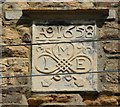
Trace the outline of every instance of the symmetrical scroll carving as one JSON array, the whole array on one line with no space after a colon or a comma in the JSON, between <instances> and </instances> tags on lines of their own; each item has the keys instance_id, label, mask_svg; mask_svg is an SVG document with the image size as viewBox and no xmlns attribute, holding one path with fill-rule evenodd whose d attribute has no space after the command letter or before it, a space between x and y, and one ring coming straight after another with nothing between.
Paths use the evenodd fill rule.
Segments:
<instances>
[{"instance_id":1,"label":"symmetrical scroll carving","mask_svg":"<svg viewBox=\"0 0 120 107\"><path fill-rule=\"evenodd\" d=\"M69 73L74 72L78 73L83 72L89 72L92 68L92 62L93 64L92 58L88 55L90 54L86 55L90 52L88 51L87 53L87 50L88 48L92 49L93 48L89 46L89 47L85 47L84 45L80 44L81 45L77 44L65 43L67 44L51 44L48 46L44 46L43 44L43 48L41 44L41 46L36 48L36 49L38 53L38 57L35 59L37 59L35 63L35 66L36 70L40 72L45 74L50 73L55 73L56 71L59 72L67 72ZM59 80L57 75L57 77L53 77L56 79L54 80ZM66 80L68 80L67 78ZM78 53L75 53L76 52Z\"/></svg>"}]
</instances>

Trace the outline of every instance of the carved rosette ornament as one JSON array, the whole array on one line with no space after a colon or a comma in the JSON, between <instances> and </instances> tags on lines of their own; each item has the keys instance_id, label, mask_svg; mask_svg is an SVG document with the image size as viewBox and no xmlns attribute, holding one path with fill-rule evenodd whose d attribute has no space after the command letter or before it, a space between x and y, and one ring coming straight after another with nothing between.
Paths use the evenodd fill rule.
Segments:
<instances>
[{"instance_id":1,"label":"carved rosette ornament","mask_svg":"<svg viewBox=\"0 0 120 107\"><path fill-rule=\"evenodd\" d=\"M97 78L96 74L89 73L87 72L91 72L96 71L97 66L96 51L96 43L94 42L79 42L77 41L85 40L94 39L96 34L96 28L95 24L76 25L62 26L63 25L57 26L51 26L47 25L33 24L33 43L42 43L39 45L33 45L32 48L32 73L35 74L40 74L45 75L47 76L33 77L32 82L32 87L33 91L75 91L92 90L96 91L96 81L92 80ZM78 73L84 73L82 74L76 74ZM51 75L51 74L55 74L56 75Z\"/></svg>"}]
</instances>

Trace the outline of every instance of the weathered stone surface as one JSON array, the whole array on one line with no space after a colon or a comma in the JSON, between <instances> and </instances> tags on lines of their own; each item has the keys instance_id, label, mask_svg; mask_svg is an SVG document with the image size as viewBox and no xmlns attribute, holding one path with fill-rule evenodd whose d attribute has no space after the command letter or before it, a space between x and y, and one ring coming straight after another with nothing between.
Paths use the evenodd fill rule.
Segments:
<instances>
[{"instance_id":1,"label":"weathered stone surface","mask_svg":"<svg viewBox=\"0 0 120 107\"><path fill-rule=\"evenodd\" d=\"M120 79L119 74L118 72L114 72L112 73L106 73L106 77L105 77L107 82L113 83L114 84L118 84L119 82L119 77Z\"/></svg>"},{"instance_id":2,"label":"weathered stone surface","mask_svg":"<svg viewBox=\"0 0 120 107\"><path fill-rule=\"evenodd\" d=\"M30 2L28 3L30 7L39 8L45 8L43 9L48 8L54 8L59 9L57 8L61 9L65 8L64 9L74 8L72 7L77 8L81 8L81 3L79 2L74 1L70 1L68 2L38 2L34 3L36 2L32 3Z\"/></svg>"},{"instance_id":3,"label":"weathered stone surface","mask_svg":"<svg viewBox=\"0 0 120 107\"><path fill-rule=\"evenodd\" d=\"M21 94L14 92L10 93L12 94L3 94L2 97L3 95L2 99L3 103L20 103L20 101L22 98Z\"/></svg>"},{"instance_id":4,"label":"weathered stone surface","mask_svg":"<svg viewBox=\"0 0 120 107\"><path fill-rule=\"evenodd\" d=\"M16 85L16 81L17 83L16 78L3 78L2 81L2 86L12 85ZM8 77L12 76L11 77L16 75L12 72L8 73L2 73L2 76Z\"/></svg>"},{"instance_id":5,"label":"weathered stone surface","mask_svg":"<svg viewBox=\"0 0 120 107\"><path fill-rule=\"evenodd\" d=\"M19 38L20 36L16 30L10 27L4 27L3 30L3 35L7 38L13 39L14 38Z\"/></svg>"},{"instance_id":6,"label":"weathered stone surface","mask_svg":"<svg viewBox=\"0 0 120 107\"><path fill-rule=\"evenodd\" d=\"M110 10L109 11L109 15L107 19L116 19L117 17L116 12L117 14L117 11L112 9Z\"/></svg>"},{"instance_id":7,"label":"weathered stone surface","mask_svg":"<svg viewBox=\"0 0 120 107\"><path fill-rule=\"evenodd\" d=\"M23 68L11 67L9 68L7 68L7 72L4 72L3 71L2 76L10 76L8 77L13 76L14 76L13 78L4 78L2 79L2 83L3 85L1 86L12 85L20 85L20 84L24 85L28 83L28 78L23 76L29 75L28 71L28 67L24 68L26 67ZM18 76L20 77L15 78L15 76Z\"/></svg>"},{"instance_id":8,"label":"weathered stone surface","mask_svg":"<svg viewBox=\"0 0 120 107\"><path fill-rule=\"evenodd\" d=\"M3 102L2 107L19 107L22 106L18 103L4 103Z\"/></svg>"},{"instance_id":9,"label":"weathered stone surface","mask_svg":"<svg viewBox=\"0 0 120 107\"><path fill-rule=\"evenodd\" d=\"M103 48L105 52L105 53L112 54L120 53L120 43L118 42L108 42L110 43L105 43Z\"/></svg>"},{"instance_id":10,"label":"weathered stone surface","mask_svg":"<svg viewBox=\"0 0 120 107\"><path fill-rule=\"evenodd\" d=\"M5 72L7 69L6 65L2 64L2 62L0 62L0 72Z\"/></svg>"},{"instance_id":11,"label":"weathered stone surface","mask_svg":"<svg viewBox=\"0 0 120 107\"><path fill-rule=\"evenodd\" d=\"M28 107L28 104L26 96L25 96L23 93L22 98L20 102L21 105L27 107Z\"/></svg>"},{"instance_id":12,"label":"weathered stone surface","mask_svg":"<svg viewBox=\"0 0 120 107\"><path fill-rule=\"evenodd\" d=\"M22 26L18 26L17 28L21 33L22 37L21 38L23 42L27 43L31 43L31 31L29 27Z\"/></svg>"},{"instance_id":13,"label":"weathered stone surface","mask_svg":"<svg viewBox=\"0 0 120 107\"><path fill-rule=\"evenodd\" d=\"M114 84L107 82L101 84L104 86L102 87L102 91L105 91L113 93L119 93L120 87L120 85L118 84Z\"/></svg>"},{"instance_id":14,"label":"weathered stone surface","mask_svg":"<svg viewBox=\"0 0 120 107\"><path fill-rule=\"evenodd\" d=\"M100 37L98 38L102 37L101 38L111 39L109 38L119 38L120 37L119 34L119 27L117 22L106 22L102 28L100 28L100 32L98 33L100 33Z\"/></svg>"},{"instance_id":15,"label":"weathered stone surface","mask_svg":"<svg viewBox=\"0 0 120 107\"><path fill-rule=\"evenodd\" d=\"M119 66L120 62L119 63L120 59L107 59L106 62L105 70L119 70L120 68L120 64Z\"/></svg>"},{"instance_id":16,"label":"weathered stone surface","mask_svg":"<svg viewBox=\"0 0 120 107\"><path fill-rule=\"evenodd\" d=\"M2 88L2 94L11 94L11 92L16 92L21 94L25 94L28 98L28 95L30 98L30 86L28 85L10 85L8 86L4 86L0 87Z\"/></svg>"},{"instance_id":17,"label":"weathered stone surface","mask_svg":"<svg viewBox=\"0 0 120 107\"><path fill-rule=\"evenodd\" d=\"M83 1L81 6L83 7L81 8L87 8L87 9L95 7L94 6L93 2L89 1L91 0L85 0Z\"/></svg>"},{"instance_id":18,"label":"weathered stone surface","mask_svg":"<svg viewBox=\"0 0 120 107\"><path fill-rule=\"evenodd\" d=\"M115 0L114 2L94 2L94 3L97 8L100 7L104 7L102 8L108 7L106 8L114 7L118 7L119 5L118 4L119 0Z\"/></svg>"},{"instance_id":19,"label":"weathered stone surface","mask_svg":"<svg viewBox=\"0 0 120 107\"><path fill-rule=\"evenodd\" d=\"M100 95L97 99L93 101L91 100L85 100L84 103L86 103L87 105L94 106L92 105L97 106L117 106L119 104L118 99L118 97L116 96L110 96L104 95Z\"/></svg>"},{"instance_id":20,"label":"weathered stone surface","mask_svg":"<svg viewBox=\"0 0 120 107\"><path fill-rule=\"evenodd\" d=\"M8 57L19 57L28 58L29 56L29 49L27 47L23 46L8 46L4 48L3 49L3 53L2 51L3 54L1 55Z\"/></svg>"},{"instance_id":21,"label":"weathered stone surface","mask_svg":"<svg viewBox=\"0 0 120 107\"><path fill-rule=\"evenodd\" d=\"M33 38L32 42L35 43L44 43L41 45L33 45L32 48L32 74L41 75L46 75L57 74L53 76L44 76L44 79L40 77L36 77L32 78L32 90L35 91L86 91L97 91L97 74L81 74L83 75L76 74L72 74L71 76L71 73L79 73L95 71L97 70L97 65L96 48L96 44L92 42L88 43L66 43L68 42L77 41L78 39L83 40L88 39L92 39L95 37L96 31L95 24L89 24L83 25L85 24L78 26L79 25L59 26L50 26L44 25L46 26L35 24L37 25L33 25ZM61 73L67 75L60 75ZM65 43L59 43L61 42L67 42ZM43 44L45 43L49 43L49 45L47 44Z\"/></svg>"},{"instance_id":22,"label":"weathered stone surface","mask_svg":"<svg viewBox=\"0 0 120 107\"><path fill-rule=\"evenodd\" d=\"M21 12L23 11L6 11L5 13L6 19L20 19L21 18L23 13Z\"/></svg>"},{"instance_id":23,"label":"weathered stone surface","mask_svg":"<svg viewBox=\"0 0 120 107\"><path fill-rule=\"evenodd\" d=\"M3 34L2 38L1 38L3 43L8 44L17 44L21 43L21 41L20 36L16 30L10 27L6 27L4 28L3 29Z\"/></svg>"},{"instance_id":24,"label":"weathered stone surface","mask_svg":"<svg viewBox=\"0 0 120 107\"><path fill-rule=\"evenodd\" d=\"M7 58L9 57L1 59L1 63L7 67L11 67L9 66L13 67L14 66L19 68L20 67L28 67L29 66L29 62L28 58L12 57Z\"/></svg>"},{"instance_id":25,"label":"weathered stone surface","mask_svg":"<svg viewBox=\"0 0 120 107\"><path fill-rule=\"evenodd\" d=\"M119 66L120 68L119 63L119 59L109 59L106 61L105 70L108 70L108 72L104 73L104 76L102 78L103 82L102 80L102 91L110 91L112 93L119 93L120 85L119 84L120 80L119 82L120 75L119 72L116 72L120 69ZM111 72L113 70L118 70L115 72ZM109 71L110 70L110 73Z\"/></svg>"},{"instance_id":26,"label":"weathered stone surface","mask_svg":"<svg viewBox=\"0 0 120 107\"><path fill-rule=\"evenodd\" d=\"M35 95L29 98L28 100L28 104L31 105L57 105L55 104L60 105L85 105L85 103L83 103L83 100L81 96L77 94L76 95L74 94L69 95L71 94L52 94L50 95L39 95L35 96Z\"/></svg>"},{"instance_id":27,"label":"weathered stone surface","mask_svg":"<svg viewBox=\"0 0 120 107\"><path fill-rule=\"evenodd\" d=\"M2 34L2 18L0 16L0 37ZM1 43L1 39L0 41Z\"/></svg>"},{"instance_id":28,"label":"weathered stone surface","mask_svg":"<svg viewBox=\"0 0 120 107\"><path fill-rule=\"evenodd\" d=\"M27 4L28 3L24 1L24 2L13 1L13 3L11 0L7 0L9 1L5 3L4 4L3 6L5 10L13 10L11 9L16 10L26 9L29 5Z\"/></svg>"},{"instance_id":29,"label":"weathered stone surface","mask_svg":"<svg viewBox=\"0 0 120 107\"><path fill-rule=\"evenodd\" d=\"M5 20L4 22L3 20L3 24L8 28L3 28L5 29L9 29L18 31L16 29L16 22L17 24L18 20ZM4 34L3 33L3 35L4 35Z\"/></svg>"},{"instance_id":30,"label":"weathered stone surface","mask_svg":"<svg viewBox=\"0 0 120 107\"><path fill-rule=\"evenodd\" d=\"M28 65L29 67L28 59L26 58L4 58L6 59L2 59L1 64L2 64L1 67L3 68L2 71L2 73L3 71L2 76L22 76L29 75ZM23 84L21 85L26 84L28 83L28 78L26 77L23 78L21 77L17 78L6 78L2 79L2 86L5 85L3 86L10 85L16 85Z\"/></svg>"},{"instance_id":31,"label":"weathered stone surface","mask_svg":"<svg viewBox=\"0 0 120 107\"><path fill-rule=\"evenodd\" d=\"M15 1L12 3L6 3L4 4L4 8L7 10L14 10L12 9L16 10L20 10L28 8L40 8L44 7L48 8L51 7L49 8L61 7L66 8L66 9L75 7L80 8L103 8L107 7L105 8L114 7L118 7L118 3L117 2L119 1L115 0L117 1L113 3L109 2L103 2L105 3L99 2L93 2L90 0L85 0L81 2L81 0L76 0L78 1L74 0L65 0L65 2L64 2L61 0L61 3L60 0L56 2L57 1L52 0L50 3L49 0L41 0L41 2L39 2L36 0L36 3L34 0L33 2L30 0L30 2L26 1L28 2L15 2Z\"/></svg>"}]
</instances>

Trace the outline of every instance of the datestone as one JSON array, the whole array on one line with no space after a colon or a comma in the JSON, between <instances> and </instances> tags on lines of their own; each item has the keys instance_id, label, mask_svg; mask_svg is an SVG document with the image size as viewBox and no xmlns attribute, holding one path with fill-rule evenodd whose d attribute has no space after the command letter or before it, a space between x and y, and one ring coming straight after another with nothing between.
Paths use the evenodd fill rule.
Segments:
<instances>
[{"instance_id":1,"label":"datestone","mask_svg":"<svg viewBox=\"0 0 120 107\"><path fill-rule=\"evenodd\" d=\"M33 23L33 33L32 42L33 44L40 43L37 45L33 45L32 48L32 74L35 75L43 75L41 76L32 77L32 91L42 91L40 92L49 91L97 91L97 74L89 72L97 71L97 50L96 46L97 46L96 42L79 42L77 41L86 40L90 40L95 39L96 35L96 24L94 23L89 23L85 22L78 25L73 24L71 25L47 25L39 24L36 22L37 23ZM76 74L78 73L84 73L82 74Z\"/></svg>"}]
</instances>

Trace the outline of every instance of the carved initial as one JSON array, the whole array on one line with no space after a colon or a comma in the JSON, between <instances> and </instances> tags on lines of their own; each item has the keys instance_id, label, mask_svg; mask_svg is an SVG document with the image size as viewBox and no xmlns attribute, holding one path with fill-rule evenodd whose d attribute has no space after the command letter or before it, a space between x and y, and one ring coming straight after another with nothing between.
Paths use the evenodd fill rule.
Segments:
<instances>
[{"instance_id":1,"label":"carved initial","mask_svg":"<svg viewBox=\"0 0 120 107\"><path fill-rule=\"evenodd\" d=\"M44 70L48 70L47 63L47 58L44 57L43 59L44 61Z\"/></svg>"},{"instance_id":2,"label":"carved initial","mask_svg":"<svg viewBox=\"0 0 120 107\"><path fill-rule=\"evenodd\" d=\"M68 50L69 47L68 46L64 47L62 47L58 46L58 53L59 57L63 52L63 55L66 51L66 55L69 55Z\"/></svg>"},{"instance_id":3,"label":"carved initial","mask_svg":"<svg viewBox=\"0 0 120 107\"><path fill-rule=\"evenodd\" d=\"M85 59L77 58L76 61L76 69L86 70L85 69Z\"/></svg>"}]
</instances>

